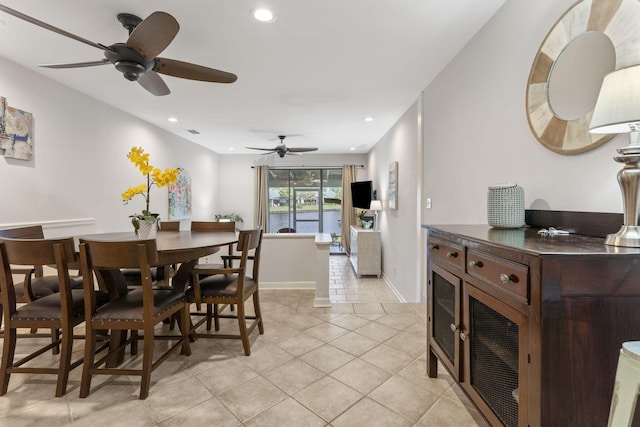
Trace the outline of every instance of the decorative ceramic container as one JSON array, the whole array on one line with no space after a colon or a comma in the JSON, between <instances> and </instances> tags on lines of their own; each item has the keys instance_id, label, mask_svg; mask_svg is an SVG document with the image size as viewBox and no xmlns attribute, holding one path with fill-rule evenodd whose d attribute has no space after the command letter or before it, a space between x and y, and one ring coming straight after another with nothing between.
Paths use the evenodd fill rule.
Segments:
<instances>
[{"instance_id":1,"label":"decorative ceramic container","mask_svg":"<svg viewBox=\"0 0 640 427\"><path fill-rule=\"evenodd\" d=\"M524 190L516 184L501 184L488 187L487 203L488 219L488 224L493 227L500 228L519 228L525 225Z\"/></svg>"},{"instance_id":2,"label":"decorative ceramic container","mask_svg":"<svg viewBox=\"0 0 640 427\"><path fill-rule=\"evenodd\" d=\"M142 240L155 239L156 237L158 227L157 225L157 221L139 220L139 227L137 231L138 238Z\"/></svg>"}]
</instances>

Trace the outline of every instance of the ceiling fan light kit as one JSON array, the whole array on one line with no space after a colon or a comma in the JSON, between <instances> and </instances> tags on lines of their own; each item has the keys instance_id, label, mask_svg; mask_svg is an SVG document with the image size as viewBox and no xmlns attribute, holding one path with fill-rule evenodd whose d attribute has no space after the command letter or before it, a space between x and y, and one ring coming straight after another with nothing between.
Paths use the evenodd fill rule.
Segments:
<instances>
[{"instance_id":1,"label":"ceiling fan light kit","mask_svg":"<svg viewBox=\"0 0 640 427\"><path fill-rule=\"evenodd\" d=\"M129 37L125 43L118 43L108 46L93 42L29 16L0 4L0 10L25 21L64 36L89 45L104 51L105 59L78 63L42 65L47 68L75 68L97 66L111 63L127 80L136 81L145 89L154 95L159 96L168 95L170 91L160 74L170 75L174 77L216 83L233 83L238 79L235 74L199 65L172 59L156 57L173 41L179 30L179 25L175 18L166 12L156 11L143 20L137 16L126 13L117 14L117 19L129 33Z\"/></svg>"}]
</instances>

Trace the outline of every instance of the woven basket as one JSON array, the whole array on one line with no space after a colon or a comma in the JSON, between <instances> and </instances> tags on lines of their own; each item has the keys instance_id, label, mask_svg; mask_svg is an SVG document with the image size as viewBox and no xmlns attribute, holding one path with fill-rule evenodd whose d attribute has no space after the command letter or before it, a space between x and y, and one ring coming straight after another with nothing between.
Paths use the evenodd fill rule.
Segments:
<instances>
[{"instance_id":1,"label":"woven basket","mask_svg":"<svg viewBox=\"0 0 640 427\"><path fill-rule=\"evenodd\" d=\"M488 187L487 203L488 219L488 224L493 227L500 228L519 228L525 225L524 192L523 188L513 184L501 184Z\"/></svg>"}]
</instances>

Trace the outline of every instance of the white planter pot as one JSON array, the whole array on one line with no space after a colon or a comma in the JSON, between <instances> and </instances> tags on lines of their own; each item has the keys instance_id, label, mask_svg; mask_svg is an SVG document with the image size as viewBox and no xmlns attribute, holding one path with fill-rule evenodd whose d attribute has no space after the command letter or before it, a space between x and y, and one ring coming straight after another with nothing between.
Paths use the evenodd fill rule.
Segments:
<instances>
[{"instance_id":1,"label":"white planter pot","mask_svg":"<svg viewBox=\"0 0 640 427\"><path fill-rule=\"evenodd\" d=\"M157 221L139 220L139 227L137 231L138 238L142 240L155 239L156 237L158 227L157 226Z\"/></svg>"}]
</instances>

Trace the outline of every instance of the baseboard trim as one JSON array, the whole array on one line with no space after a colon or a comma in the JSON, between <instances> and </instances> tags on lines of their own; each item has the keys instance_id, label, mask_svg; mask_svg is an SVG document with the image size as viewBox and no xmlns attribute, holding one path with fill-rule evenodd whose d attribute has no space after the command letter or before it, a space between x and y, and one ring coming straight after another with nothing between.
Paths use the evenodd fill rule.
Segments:
<instances>
[{"instance_id":1,"label":"baseboard trim","mask_svg":"<svg viewBox=\"0 0 640 427\"><path fill-rule=\"evenodd\" d=\"M313 307L316 308L332 307L332 304L330 298L315 298L314 300Z\"/></svg>"},{"instance_id":2,"label":"baseboard trim","mask_svg":"<svg viewBox=\"0 0 640 427\"><path fill-rule=\"evenodd\" d=\"M260 281L260 289L269 290L316 290L316 282L312 281L306 282L307 281L293 282L266 282Z\"/></svg>"},{"instance_id":3,"label":"baseboard trim","mask_svg":"<svg viewBox=\"0 0 640 427\"><path fill-rule=\"evenodd\" d=\"M389 279L383 272L382 277L382 278L391 290L401 303L406 303L407 301L406 300L399 292Z\"/></svg>"}]
</instances>

